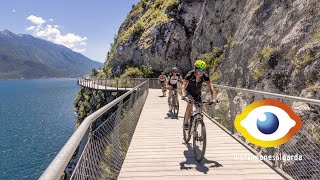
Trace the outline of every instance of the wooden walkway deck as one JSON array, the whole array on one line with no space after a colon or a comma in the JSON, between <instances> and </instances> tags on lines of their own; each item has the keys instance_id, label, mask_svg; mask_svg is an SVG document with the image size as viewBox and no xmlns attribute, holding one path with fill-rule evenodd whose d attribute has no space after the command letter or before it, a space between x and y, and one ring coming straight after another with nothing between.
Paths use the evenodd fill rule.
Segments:
<instances>
[{"instance_id":1,"label":"wooden walkway deck","mask_svg":"<svg viewBox=\"0 0 320 180\"><path fill-rule=\"evenodd\" d=\"M78 82L78 85L85 87L91 88L97 90L101 90L115 92L125 92L130 90L133 88L119 88L113 87L102 85L96 84L89 80L86 82Z\"/></svg>"},{"instance_id":2,"label":"wooden walkway deck","mask_svg":"<svg viewBox=\"0 0 320 180\"><path fill-rule=\"evenodd\" d=\"M250 160L246 161L236 160L234 156L239 155L247 156L253 154L247 149L215 124L206 118L205 120L207 132L207 148L205 156L206 159L201 163L196 162L193 157L192 144L184 144L182 136L182 127L183 115L186 107L186 103L180 100L180 114L178 119L174 119L168 114L167 97L161 97L161 90L154 89L150 89L147 99L127 154L118 179L123 180L128 179L133 180L140 179L144 180L155 179L182 179L186 180L193 179L263 179L284 179L278 174L263 162L258 160Z\"/></svg>"}]
</instances>

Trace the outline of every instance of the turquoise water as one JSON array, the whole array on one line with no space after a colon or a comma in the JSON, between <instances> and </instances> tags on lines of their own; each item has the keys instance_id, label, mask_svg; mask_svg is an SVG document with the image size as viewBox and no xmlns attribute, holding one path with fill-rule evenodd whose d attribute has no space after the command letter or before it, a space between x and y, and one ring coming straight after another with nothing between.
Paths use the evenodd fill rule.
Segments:
<instances>
[{"instance_id":1,"label":"turquoise water","mask_svg":"<svg viewBox=\"0 0 320 180\"><path fill-rule=\"evenodd\" d=\"M45 169L72 134L75 128L75 115L73 111L73 100L78 92L79 88L76 84L76 79L43 79L39 80L0 80L0 180L23 179L37 179Z\"/></svg>"}]
</instances>

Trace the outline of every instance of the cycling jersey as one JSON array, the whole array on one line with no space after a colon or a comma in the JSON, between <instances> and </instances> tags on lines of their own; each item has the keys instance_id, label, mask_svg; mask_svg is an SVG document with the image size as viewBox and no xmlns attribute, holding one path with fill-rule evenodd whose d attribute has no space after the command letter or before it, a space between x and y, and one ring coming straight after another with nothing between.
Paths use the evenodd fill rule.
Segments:
<instances>
[{"instance_id":1,"label":"cycling jersey","mask_svg":"<svg viewBox=\"0 0 320 180\"><path fill-rule=\"evenodd\" d=\"M160 81L163 82L166 80L166 76L164 75L160 75L159 78Z\"/></svg>"},{"instance_id":2,"label":"cycling jersey","mask_svg":"<svg viewBox=\"0 0 320 180\"><path fill-rule=\"evenodd\" d=\"M186 88L187 91L191 96L196 97L200 95L201 95L202 85L205 82L210 82L210 79L207 74L203 74L203 77L202 75L197 83L196 80L196 74L195 70L190 70L185 77L185 81L189 82L187 87Z\"/></svg>"},{"instance_id":3,"label":"cycling jersey","mask_svg":"<svg viewBox=\"0 0 320 180\"><path fill-rule=\"evenodd\" d=\"M168 77L168 85L172 86L172 88L177 89L177 84L179 80L180 82L181 78L180 74L176 74L176 76L173 76L172 72Z\"/></svg>"}]
</instances>

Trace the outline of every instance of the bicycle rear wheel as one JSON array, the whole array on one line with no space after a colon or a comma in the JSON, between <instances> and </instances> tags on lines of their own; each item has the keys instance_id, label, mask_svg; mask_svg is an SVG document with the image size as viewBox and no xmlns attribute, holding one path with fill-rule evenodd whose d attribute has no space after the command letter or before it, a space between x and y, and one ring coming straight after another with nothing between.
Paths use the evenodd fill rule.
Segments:
<instances>
[{"instance_id":1,"label":"bicycle rear wheel","mask_svg":"<svg viewBox=\"0 0 320 180\"><path fill-rule=\"evenodd\" d=\"M199 162L203 160L206 148L206 130L205 125L202 119L198 120L197 121L195 124L193 138L193 145L194 155L195 159Z\"/></svg>"}]
</instances>

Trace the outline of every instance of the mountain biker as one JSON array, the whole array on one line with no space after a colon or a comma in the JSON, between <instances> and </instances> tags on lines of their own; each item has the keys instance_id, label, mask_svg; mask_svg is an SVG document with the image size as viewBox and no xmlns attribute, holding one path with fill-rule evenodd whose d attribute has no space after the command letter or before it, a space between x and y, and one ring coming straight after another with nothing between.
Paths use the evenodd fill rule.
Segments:
<instances>
[{"instance_id":1,"label":"mountain biker","mask_svg":"<svg viewBox=\"0 0 320 180\"><path fill-rule=\"evenodd\" d=\"M163 89L167 87L165 87L167 78L164 74L164 72L161 72L161 74L158 79L159 79L159 80L161 84L161 88Z\"/></svg>"},{"instance_id":2,"label":"mountain biker","mask_svg":"<svg viewBox=\"0 0 320 180\"><path fill-rule=\"evenodd\" d=\"M166 86L169 88L168 97L168 104L170 104L173 90L177 90L177 85L178 81L181 82L182 82L182 79L179 73L178 74L178 70L175 66L174 68L173 66L171 74L169 74ZM172 110L170 105L169 108L170 106L169 112L173 111Z\"/></svg>"},{"instance_id":3,"label":"mountain biker","mask_svg":"<svg viewBox=\"0 0 320 180\"><path fill-rule=\"evenodd\" d=\"M195 69L191 70L186 74L182 87L182 99L187 101L187 103L189 99L193 100L197 102L201 102L202 101L201 96L202 85L205 81L206 82L208 90L210 91L213 101L213 102L217 102L216 92L212 86L210 82L210 78L208 76L204 71L206 67L206 63L202 60L197 60L194 65L195 65ZM188 103L185 114L183 127L184 129L188 129L188 121L193 110L193 105L190 103Z\"/></svg>"}]
</instances>

